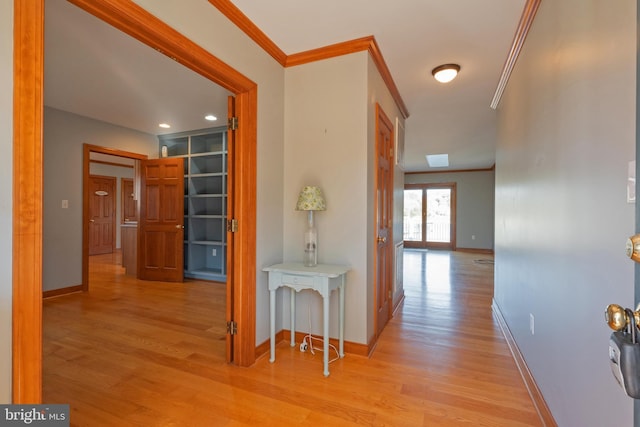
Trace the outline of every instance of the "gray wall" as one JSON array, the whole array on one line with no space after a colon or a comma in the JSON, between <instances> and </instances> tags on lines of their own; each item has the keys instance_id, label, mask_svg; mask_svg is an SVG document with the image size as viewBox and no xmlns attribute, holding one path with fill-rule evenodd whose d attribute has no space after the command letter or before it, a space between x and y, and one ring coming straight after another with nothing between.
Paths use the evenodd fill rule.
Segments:
<instances>
[{"instance_id":1,"label":"gray wall","mask_svg":"<svg viewBox=\"0 0 640 427\"><path fill-rule=\"evenodd\" d=\"M494 196L495 176L494 171L474 171L469 172L414 174L406 174L405 179L405 184L432 183L448 183L455 182L457 195L456 204L456 246L461 249L479 249L494 250ZM474 241L472 235L476 237Z\"/></svg>"},{"instance_id":2,"label":"gray wall","mask_svg":"<svg viewBox=\"0 0 640 427\"><path fill-rule=\"evenodd\" d=\"M50 108L44 108L44 207L43 232L43 291L52 290L81 284L82 228L82 187L83 143L119 149L147 155L151 158L157 157L158 143L156 136L113 125L78 115ZM69 209L62 209L61 200L69 200Z\"/></svg>"},{"instance_id":3,"label":"gray wall","mask_svg":"<svg viewBox=\"0 0 640 427\"><path fill-rule=\"evenodd\" d=\"M10 255L12 252L12 195L13 171L12 167L13 115L12 111L13 91L13 1L0 1L0 93L4 94L0 99L0 150L2 154L0 158L0 231L0 254L4 255L0 257L0 344L0 404L11 403L12 341L12 260Z\"/></svg>"},{"instance_id":4,"label":"gray wall","mask_svg":"<svg viewBox=\"0 0 640 427\"><path fill-rule=\"evenodd\" d=\"M627 398L612 376L608 360L608 340L611 332L604 322L603 313L607 303L617 303L632 307L634 300L633 263L624 256L625 241L634 231L634 205L626 202L627 163L635 158L636 1L564 0L543 1L499 109L499 136L496 167L496 198L495 299L560 427L632 426L632 400ZM534 335L529 330L529 313L535 317Z\"/></svg>"}]
</instances>

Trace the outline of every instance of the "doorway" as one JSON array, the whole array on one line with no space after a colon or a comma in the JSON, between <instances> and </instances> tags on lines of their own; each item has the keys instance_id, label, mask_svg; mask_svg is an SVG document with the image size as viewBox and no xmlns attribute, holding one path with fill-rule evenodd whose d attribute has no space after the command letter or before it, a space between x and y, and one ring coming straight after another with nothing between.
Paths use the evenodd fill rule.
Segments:
<instances>
[{"instance_id":1,"label":"doorway","mask_svg":"<svg viewBox=\"0 0 640 427\"><path fill-rule=\"evenodd\" d=\"M42 146L43 110L44 0L14 0L14 155L13 182L21 183L14 188L13 302L12 357L12 386L14 403L39 403L42 397L42 212ZM238 112L237 147L234 160L235 184L238 194L233 203L234 218L244 225L234 234L229 247L233 254L234 305L237 328L234 362L241 366L250 366L255 360L255 286L249 286L255 282L256 210L255 190L256 182L257 104L257 85L131 1L114 4L105 0L73 0L75 4L100 19L165 54L210 80L236 94L236 104Z\"/></svg>"},{"instance_id":2,"label":"doorway","mask_svg":"<svg viewBox=\"0 0 640 427\"><path fill-rule=\"evenodd\" d=\"M427 248L455 250L456 246L456 183L440 183L438 184L406 184L404 192L404 203L403 238L405 247L412 248Z\"/></svg>"},{"instance_id":3,"label":"doorway","mask_svg":"<svg viewBox=\"0 0 640 427\"><path fill-rule=\"evenodd\" d=\"M88 202L90 214L88 238L89 238L89 255L109 254L114 252L116 248L116 189L117 181L115 177L109 176L95 175L91 174L89 181L89 191L90 197Z\"/></svg>"},{"instance_id":4,"label":"doorway","mask_svg":"<svg viewBox=\"0 0 640 427\"><path fill-rule=\"evenodd\" d=\"M375 261L375 283L374 288L376 308L374 315L376 336L379 336L392 316L393 304L392 300L393 278L393 248L393 166L394 128L392 123L379 104L376 104L376 156L375 221L376 230Z\"/></svg>"}]
</instances>

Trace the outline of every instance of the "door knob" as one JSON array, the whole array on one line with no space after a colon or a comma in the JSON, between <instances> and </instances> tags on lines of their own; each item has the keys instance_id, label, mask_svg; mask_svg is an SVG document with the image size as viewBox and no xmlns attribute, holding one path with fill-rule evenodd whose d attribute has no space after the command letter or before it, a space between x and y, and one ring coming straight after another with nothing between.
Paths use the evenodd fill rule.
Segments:
<instances>
[{"instance_id":1,"label":"door knob","mask_svg":"<svg viewBox=\"0 0 640 427\"><path fill-rule=\"evenodd\" d=\"M620 331L624 330L631 321L634 321L637 326L640 327L640 310L633 311L633 318L635 319L631 320L623 307L619 305L615 304L611 304L607 306L605 313L605 319L609 327L615 331Z\"/></svg>"},{"instance_id":2,"label":"door knob","mask_svg":"<svg viewBox=\"0 0 640 427\"><path fill-rule=\"evenodd\" d=\"M96 221L94 219L90 219L89 222L93 223Z\"/></svg>"},{"instance_id":3,"label":"door knob","mask_svg":"<svg viewBox=\"0 0 640 427\"><path fill-rule=\"evenodd\" d=\"M185 226L181 225L177 224L179 225L174 226L179 229L184 228L184 227Z\"/></svg>"},{"instance_id":4,"label":"door knob","mask_svg":"<svg viewBox=\"0 0 640 427\"><path fill-rule=\"evenodd\" d=\"M377 240L378 243L385 243L386 241L386 237L378 237Z\"/></svg>"},{"instance_id":5,"label":"door knob","mask_svg":"<svg viewBox=\"0 0 640 427\"><path fill-rule=\"evenodd\" d=\"M636 262L640 262L640 234L635 234L637 235L632 236L628 239L626 243L626 255L631 259Z\"/></svg>"}]
</instances>

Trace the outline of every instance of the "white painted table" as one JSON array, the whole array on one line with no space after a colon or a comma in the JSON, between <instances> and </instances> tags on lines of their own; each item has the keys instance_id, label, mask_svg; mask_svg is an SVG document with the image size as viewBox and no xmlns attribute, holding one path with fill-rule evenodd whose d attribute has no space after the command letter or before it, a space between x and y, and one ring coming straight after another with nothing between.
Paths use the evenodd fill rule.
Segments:
<instances>
[{"instance_id":1,"label":"white painted table","mask_svg":"<svg viewBox=\"0 0 640 427\"><path fill-rule=\"evenodd\" d=\"M291 320L291 335L290 346L295 347L295 293L308 288L316 291L323 297L323 349L324 375L329 376L329 322L330 294L335 288L339 290L339 356L344 358L344 295L345 277L350 268L346 266L338 265L319 264L314 267L306 267L301 263L284 263L263 268L269 275L268 285L270 294L270 362L275 362L275 327L276 293L278 288L285 286L290 288Z\"/></svg>"}]
</instances>

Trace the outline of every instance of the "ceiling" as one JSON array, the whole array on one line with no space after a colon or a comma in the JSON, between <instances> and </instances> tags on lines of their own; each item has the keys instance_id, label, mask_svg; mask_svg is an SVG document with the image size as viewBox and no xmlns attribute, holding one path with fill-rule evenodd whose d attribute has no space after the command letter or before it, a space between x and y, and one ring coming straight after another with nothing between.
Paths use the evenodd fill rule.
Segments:
<instances>
[{"instance_id":1,"label":"ceiling","mask_svg":"<svg viewBox=\"0 0 640 427\"><path fill-rule=\"evenodd\" d=\"M461 170L491 168L495 162L496 113L490 106L526 0L401 0L394 2L378 0L325 0L321 2L302 2L298 0L231 0L234 4L282 50L289 55L371 35L375 38L410 115L405 124L405 171ZM45 105L153 134L190 130L225 124L228 92L220 87L63 0L45 0ZM431 76L431 70L439 65L452 62L461 65L459 77L449 84L438 83ZM424 158L426 154L449 154L449 167L431 169ZM217 115L219 120L213 124L202 119L206 113ZM157 128L160 122L172 123L170 130Z\"/></svg>"}]
</instances>

